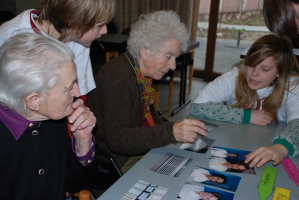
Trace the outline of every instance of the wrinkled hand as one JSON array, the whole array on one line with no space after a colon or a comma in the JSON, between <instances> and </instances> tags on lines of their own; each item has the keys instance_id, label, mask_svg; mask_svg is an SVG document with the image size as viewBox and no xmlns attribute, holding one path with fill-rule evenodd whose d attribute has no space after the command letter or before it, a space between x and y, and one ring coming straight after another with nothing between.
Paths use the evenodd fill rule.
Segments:
<instances>
[{"instance_id":1,"label":"wrinkled hand","mask_svg":"<svg viewBox=\"0 0 299 200\"><path fill-rule=\"evenodd\" d=\"M267 113L262 110L252 110L251 115L250 123L253 124L262 126L266 126L271 123L272 119L273 120Z\"/></svg>"},{"instance_id":2,"label":"wrinkled hand","mask_svg":"<svg viewBox=\"0 0 299 200\"><path fill-rule=\"evenodd\" d=\"M206 126L203 122L197 120L191 119L184 119L183 121L174 123L173 129L173 133L176 140L180 142L191 142L191 143L195 142L198 137L197 133L202 134L200 135L206 136L208 135L206 131L207 127Z\"/></svg>"},{"instance_id":3,"label":"wrinkled hand","mask_svg":"<svg viewBox=\"0 0 299 200\"><path fill-rule=\"evenodd\" d=\"M91 147L92 136L91 132L96 123L96 119L94 115L90 110L89 108L84 106L83 102L81 99L77 99L74 103L73 101L72 107L74 108L74 112L69 116L68 115L68 120L70 124L70 128L76 140L77 146L78 149L81 156L85 155L90 149Z\"/></svg>"},{"instance_id":4,"label":"wrinkled hand","mask_svg":"<svg viewBox=\"0 0 299 200\"><path fill-rule=\"evenodd\" d=\"M244 157L246 157L245 163L249 163L251 160L250 167L254 167L256 164L256 167L260 167L264 165L267 162L271 160L275 161L273 163L274 165L278 165L288 154L288 152L287 148L280 144L273 144L275 145L265 147L261 147L257 149Z\"/></svg>"}]
</instances>

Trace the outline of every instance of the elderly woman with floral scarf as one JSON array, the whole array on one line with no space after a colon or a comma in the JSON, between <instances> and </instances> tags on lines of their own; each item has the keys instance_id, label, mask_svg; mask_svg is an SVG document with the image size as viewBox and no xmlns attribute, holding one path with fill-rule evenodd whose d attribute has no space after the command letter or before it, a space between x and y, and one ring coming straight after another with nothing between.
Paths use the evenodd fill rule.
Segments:
<instances>
[{"instance_id":1,"label":"elderly woman with floral scarf","mask_svg":"<svg viewBox=\"0 0 299 200\"><path fill-rule=\"evenodd\" d=\"M132 166L146 153L153 148L164 146L178 141L185 142L195 142L197 138L197 133L207 135L205 124L199 121L191 119L186 119L180 122L172 123L163 122L157 113L153 105L155 98L155 92L152 86L152 79L159 80L170 70L176 69L176 57L180 56L180 52L187 50L188 32L184 24L180 22L180 18L172 11L158 11L151 13L141 15L139 19L132 27L128 43L127 52L105 64L99 72L95 79L98 87L90 94L88 105L98 119L97 124L96 142L100 148L111 153L122 170L124 172Z\"/></svg>"}]
</instances>

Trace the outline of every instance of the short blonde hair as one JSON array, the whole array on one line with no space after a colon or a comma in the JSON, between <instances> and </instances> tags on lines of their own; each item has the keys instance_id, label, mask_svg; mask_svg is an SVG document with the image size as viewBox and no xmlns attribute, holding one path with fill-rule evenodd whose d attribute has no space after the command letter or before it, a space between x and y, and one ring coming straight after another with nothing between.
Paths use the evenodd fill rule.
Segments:
<instances>
[{"instance_id":1,"label":"short blonde hair","mask_svg":"<svg viewBox=\"0 0 299 200\"><path fill-rule=\"evenodd\" d=\"M150 13L141 15L136 23L132 25L129 39L127 43L128 47L127 48L130 54L134 57L138 56L141 48L145 48L150 49L152 54L159 48L167 41L173 38L177 39L181 44L181 50L186 52L187 46L187 42L189 39L189 34L184 24L180 22L180 19L178 15L172 11L157 11Z\"/></svg>"},{"instance_id":2,"label":"short blonde hair","mask_svg":"<svg viewBox=\"0 0 299 200\"><path fill-rule=\"evenodd\" d=\"M40 7L34 8L41 13L39 19L39 23L43 23L43 20L50 22L61 35L59 39L60 41L64 39L68 34L67 29L77 30L76 36L79 38L85 33L94 27L98 23L106 22L107 23L111 21L113 17L115 9L115 0L44 0L40 3Z\"/></svg>"}]
</instances>

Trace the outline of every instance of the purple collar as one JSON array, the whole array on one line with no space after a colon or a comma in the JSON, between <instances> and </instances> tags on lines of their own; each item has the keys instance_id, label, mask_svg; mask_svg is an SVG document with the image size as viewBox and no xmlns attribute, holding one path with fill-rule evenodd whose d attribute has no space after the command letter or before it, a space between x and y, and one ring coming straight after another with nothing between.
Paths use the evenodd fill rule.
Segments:
<instances>
[{"instance_id":1,"label":"purple collar","mask_svg":"<svg viewBox=\"0 0 299 200\"><path fill-rule=\"evenodd\" d=\"M6 126L10 131L16 140L18 140L22 135L28 127L31 127L37 124L39 122L29 121L20 115L8 109L5 109L0 103L0 119Z\"/></svg>"}]
</instances>

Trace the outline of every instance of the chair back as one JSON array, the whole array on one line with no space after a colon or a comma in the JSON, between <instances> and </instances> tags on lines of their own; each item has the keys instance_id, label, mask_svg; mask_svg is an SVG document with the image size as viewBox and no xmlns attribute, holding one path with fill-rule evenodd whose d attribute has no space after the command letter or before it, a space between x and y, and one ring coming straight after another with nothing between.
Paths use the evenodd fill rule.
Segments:
<instances>
[{"instance_id":1,"label":"chair back","mask_svg":"<svg viewBox=\"0 0 299 200\"><path fill-rule=\"evenodd\" d=\"M120 178L123 174L111 155L107 152L102 150L96 149L96 155L101 158L99 159L97 168L98 168L95 182L92 191L93 195L97 198L102 194Z\"/></svg>"},{"instance_id":2,"label":"chair back","mask_svg":"<svg viewBox=\"0 0 299 200\"><path fill-rule=\"evenodd\" d=\"M95 40L91 43L90 50L90 55L91 63L99 63L100 65L104 65L106 61L106 50L104 46L99 42Z\"/></svg>"}]
</instances>

